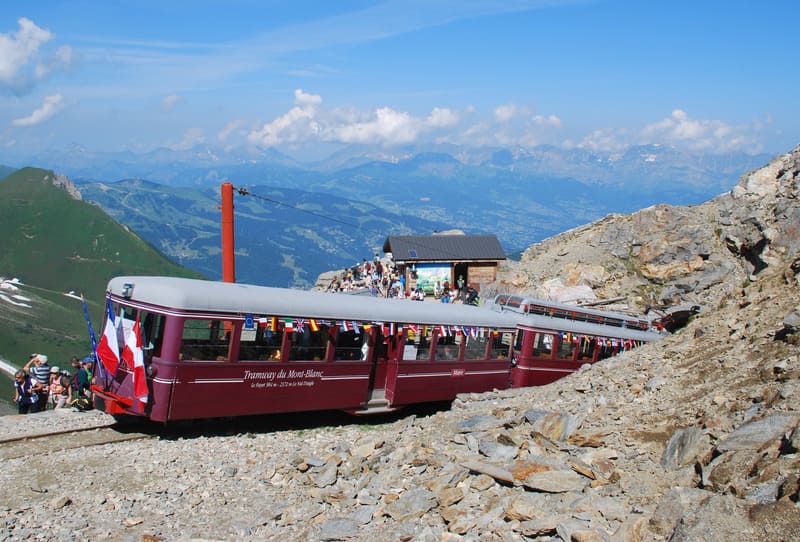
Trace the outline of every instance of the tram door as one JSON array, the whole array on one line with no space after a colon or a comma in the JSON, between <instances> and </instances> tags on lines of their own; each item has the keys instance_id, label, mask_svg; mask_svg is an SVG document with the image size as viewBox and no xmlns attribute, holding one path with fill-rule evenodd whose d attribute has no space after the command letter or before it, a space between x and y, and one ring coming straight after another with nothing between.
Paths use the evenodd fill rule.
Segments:
<instances>
[{"instance_id":1,"label":"tram door","mask_svg":"<svg viewBox=\"0 0 800 542\"><path fill-rule=\"evenodd\" d=\"M387 372L387 361L393 348L392 340L396 340L396 337L385 337L380 326L373 326L367 338L369 342L368 355L369 355L370 371L367 401L381 397L385 397L386 376Z\"/></svg>"}]
</instances>

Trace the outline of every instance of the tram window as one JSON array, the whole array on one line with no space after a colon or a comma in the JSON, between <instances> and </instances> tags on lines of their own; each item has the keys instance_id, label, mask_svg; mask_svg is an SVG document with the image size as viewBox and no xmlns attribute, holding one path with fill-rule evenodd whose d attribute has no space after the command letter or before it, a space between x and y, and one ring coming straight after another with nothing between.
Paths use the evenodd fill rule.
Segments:
<instances>
[{"instance_id":1,"label":"tram window","mask_svg":"<svg viewBox=\"0 0 800 542\"><path fill-rule=\"evenodd\" d=\"M550 357L552 351L553 335L546 333L538 333L537 331L534 341L534 346L533 355L536 357Z\"/></svg>"},{"instance_id":2,"label":"tram window","mask_svg":"<svg viewBox=\"0 0 800 542\"><path fill-rule=\"evenodd\" d=\"M258 326L255 336L252 340L240 340L239 360L248 361L279 361L281 357L281 349L283 334L282 330L273 331L268 327L262 327Z\"/></svg>"},{"instance_id":3,"label":"tram window","mask_svg":"<svg viewBox=\"0 0 800 542\"><path fill-rule=\"evenodd\" d=\"M416 339L417 349L416 360L426 360L430 359L431 347L431 342L433 333L432 329L426 326L420 326Z\"/></svg>"},{"instance_id":4,"label":"tram window","mask_svg":"<svg viewBox=\"0 0 800 542\"><path fill-rule=\"evenodd\" d=\"M160 356L164 332L165 316L160 314L150 313L146 311L140 311L139 317L141 325L142 341L145 362L149 362L153 356Z\"/></svg>"},{"instance_id":5,"label":"tram window","mask_svg":"<svg viewBox=\"0 0 800 542\"><path fill-rule=\"evenodd\" d=\"M437 340L436 351L436 360L457 360L459 356L460 346L463 339L462 335L453 334L448 336L439 336Z\"/></svg>"},{"instance_id":6,"label":"tram window","mask_svg":"<svg viewBox=\"0 0 800 542\"><path fill-rule=\"evenodd\" d=\"M579 348L578 360L590 361L593 360L596 343L595 339L591 337L581 336L578 346Z\"/></svg>"},{"instance_id":7,"label":"tram window","mask_svg":"<svg viewBox=\"0 0 800 542\"><path fill-rule=\"evenodd\" d=\"M562 335L558 351L557 358L562 359L572 359L574 354L575 346L572 335Z\"/></svg>"},{"instance_id":8,"label":"tram window","mask_svg":"<svg viewBox=\"0 0 800 542\"><path fill-rule=\"evenodd\" d=\"M226 330L233 329L233 323L229 321L201 319L186 319L184 323L181 346L181 356L183 360L206 360L227 361L229 357L229 334Z\"/></svg>"},{"instance_id":9,"label":"tram window","mask_svg":"<svg viewBox=\"0 0 800 542\"><path fill-rule=\"evenodd\" d=\"M510 349L513 337L512 336L513 334L509 332L496 332L492 334L492 344L490 352L490 359L506 359L510 357Z\"/></svg>"},{"instance_id":10,"label":"tram window","mask_svg":"<svg viewBox=\"0 0 800 542\"><path fill-rule=\"evenodd\" d=\"M604 359L610 357L614 355L614 347L610 343L610 341L606 340L599 346L598 359Z\"/></svg>"},{"instance_id":11,"label":"tram window","mask_svg":"<svg viewBox=\"0 0 800 542\"><path fill-rule=\"evenodd\" d=\"M417 330L409 329L406 337L403 355L403 360L426 360L430 359L432 330L426 326L419 326Z\"/></svg>"},{"instance_id":12,"label":"tram window","mask_svg":"<svg viewBox=\"0 0 800 542\"><path fill-rule=\"evenodd\" d=\"M325 360L327 348L329 332L329 327L319 323L317 332L313 330L310 325L304 325L302 330L295 330L291 336L291 345L289 355L289 360L309 360L318 361Z\"/></svg>"},{"instance_id":13,"label":"tram window","mask_svg":"<svg viewBox=\"0 0 800 542\"><path fill-rule=\"evenodd\" d=\"M124 345L135 322L138 316L140 323L140 331L144 357L144 361L149 363L154 355L160 356L163 339L163 334L165 318L163 315L142 311L126 306L114 304L113 308L117 319L121 319L120 332L118 339L120 346Z\"/></svg>"},{"instance_id":14,"label":"tram window","mask_svg":"<svg viewBox=\"0 0 800 542\"><path fill-rule=\"evenodd\" d=\"M358 360L362 359L362 347L365 343L367 339L367 333L362 330L349 330L347 331L339 330L336 337L336 341L335 360Z\"/></svg>"},{"instance_id":15,"label":"tram window","mask_svg":"<svg viewBox=\"0 0 800 542\"><path fill-rule=\"evenodd\" d=\"M487 343L490 338L485 335L480 335L476 337L470 336L466 336L465 359L485 359L486 355Z\"/></svg>"}]
</instances>

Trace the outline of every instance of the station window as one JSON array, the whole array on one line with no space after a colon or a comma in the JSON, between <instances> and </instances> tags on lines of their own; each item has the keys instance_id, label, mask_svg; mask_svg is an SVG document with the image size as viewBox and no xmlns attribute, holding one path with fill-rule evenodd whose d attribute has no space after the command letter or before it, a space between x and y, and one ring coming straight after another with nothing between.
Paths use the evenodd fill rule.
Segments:
<instances>
[{"instance_id":1,"label":"station window","mask_svg":"<svg viewBox=\"0 0 800 542\"><path fill-rule=\"evenodd\" d=\"M181 345L181 360L208 360L225 361L229 359L230 332L233 328L233 322L224 320L194 319L186 319L184 323Z\"/></svg>"}]
</instances>

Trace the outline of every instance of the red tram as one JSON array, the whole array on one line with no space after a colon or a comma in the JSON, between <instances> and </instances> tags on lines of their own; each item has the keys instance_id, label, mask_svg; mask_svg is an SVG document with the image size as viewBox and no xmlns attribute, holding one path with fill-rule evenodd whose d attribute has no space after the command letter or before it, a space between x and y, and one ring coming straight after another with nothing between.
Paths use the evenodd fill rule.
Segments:
<instances>
[{"instance_id":1,"label":"red tram","mask_svg":"<svg viewBox=\"0 0 800 542\"><path fill-rule=\"evenodd\" d=\"M581 366L661 337L652 331L589 321L573 320L510 309L506 299L497 299L488 307L418 302L166 277L118 277L109 281L107 299L122 337L133 328L139 330L148 393L146 401L135 398L135 371L122 362L113 373L98 366L93 387L96 408L109 413L141 416L160 422L175 420L332 409L359 414L383 413L414 403L450 400L460 393L545 384L576 370Z\"/></svg>"}]
</instances>

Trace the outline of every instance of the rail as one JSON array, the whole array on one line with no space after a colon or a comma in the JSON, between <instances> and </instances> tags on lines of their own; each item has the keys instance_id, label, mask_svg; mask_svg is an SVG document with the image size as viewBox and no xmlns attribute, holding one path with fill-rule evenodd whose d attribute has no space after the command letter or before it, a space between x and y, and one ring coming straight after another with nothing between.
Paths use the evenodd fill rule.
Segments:
<instances>
[{"instance_id":1,"label":"rail","mask_svg":"<svg viewBox=\"0 0 800 542\"><path fill-rule=\"evenodd\" d=\"M0 459L7 460L39 454L44 450L51 452L56 451L94 446L125 441L154 438L155 435L137 432L122 432L114 425L100 425L94 426L18 436L0 439Z\"/></svg>"}]
</instances>

